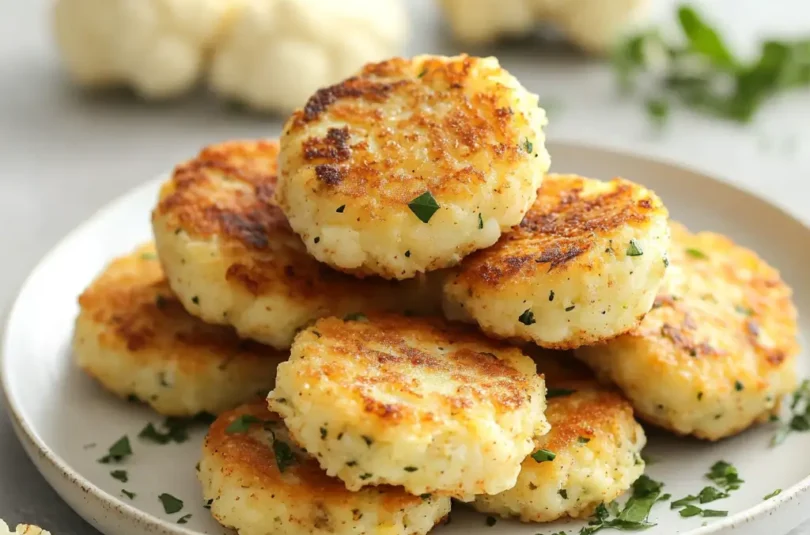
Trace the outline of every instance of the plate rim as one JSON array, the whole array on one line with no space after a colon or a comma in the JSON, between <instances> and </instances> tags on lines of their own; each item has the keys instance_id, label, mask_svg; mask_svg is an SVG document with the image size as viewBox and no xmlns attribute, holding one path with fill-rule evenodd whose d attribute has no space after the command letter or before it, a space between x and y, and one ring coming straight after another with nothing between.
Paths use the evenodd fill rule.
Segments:
<instances>
[{"instance_id":1,"label":"plate rim","mask_svg":"<svg viewBox=\"0 0 810 535\"><path fill-rule=\"evenodd\" d=\"M31 427L22 414L22 410L9 393L9 379L6 369L9 356L7 333L24 291L47 262L75 236L80 234L94 221L118 209L131 198L155 188L156 184L166 179L168 173L163 173L122 193L100 207L59 239L45 254L40 257L16 289L12 298L0 313L0 394L15 433L28 457L46 481L77 514L90 523L94 523L72 505L49 479L46 469L56 470L59 474L105 509L114 510L150 530L156 530L165 535L198 535L199 532L171 523L145 512L100 488L77 471L51 449ZM565 140L548 142L548 150L581 150L608 156L639 160L646 165L666 166L678 171L701 176L771 206L810 234L810 223L783 204L756 191L749 185L733 181L695 166L681 163L672 158L603 145ZM682 535L716 535L740 526L767 514L775 512L790 501L807 495L810 490L810 473L798 482L774 497L728 517L683 533ZM49 463L44 468L40 463Z\"/></svg>"}]
</instances>

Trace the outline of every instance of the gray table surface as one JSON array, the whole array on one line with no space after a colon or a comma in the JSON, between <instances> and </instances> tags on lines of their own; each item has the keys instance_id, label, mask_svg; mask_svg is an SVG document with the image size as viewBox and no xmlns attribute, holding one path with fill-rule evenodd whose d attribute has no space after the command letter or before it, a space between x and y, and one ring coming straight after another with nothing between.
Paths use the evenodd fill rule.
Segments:
<instances>
[{"instance_id":1,"label":"gray table surface","mask_svg":"<svg viewBox=\"0 0 810 535\"><path fill-rule=\"evenodd\" d=\"M41 256L68 231L105 203L194 153L201 145L230 138L276 136L280 129L279 118L252 116L236 112L200 91L196 96L160 105L146 105L122 94L92 99L69 87L60 70L49 27L48 0L0 0L0 250L7 251L0 265L0 308L8 305L25 276ZM531 89L561 104L551 110L550 137L630 150L679 162L745 185L809 222L810 181L810 94L794 94L771 105L753 125L742 127L720 123L679 112L664 131L657 134L650 126L638 102L617 99L609 66L565 51L535 44L496 49L493 53ZM24 454L14 435L4 411L0 406L0 517L10 522L35 522L61 535L91 534L95 531L71 511L47 485ZM732 42L743 50L751 50L758 37L781 32L810 34L810 4L803 0L704 0L700 6L717 17ZM448 41L430 0L409 0L413 30L409 52L459 52L460 48ZM654 16L672 15L671 0L655 0ZM810 533L810 522L792 534Z\"/></svg>"}]
</instances>

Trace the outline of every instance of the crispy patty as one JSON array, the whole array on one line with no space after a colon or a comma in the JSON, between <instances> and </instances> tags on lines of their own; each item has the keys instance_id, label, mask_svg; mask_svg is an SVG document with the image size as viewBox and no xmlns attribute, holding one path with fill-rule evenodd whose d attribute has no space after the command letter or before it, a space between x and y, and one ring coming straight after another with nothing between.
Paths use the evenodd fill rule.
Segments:
<instances>
[{"instance_id":1,"label":"crispy patty","mask_svg":"<svg viewBox=\"0 0 810 535\"><path fill-rule=\"evenodd\" d=\"M133 253L113 260L79 298L80 312L76 322L73 346L77 364L109 390L122 397L135 397L147 403L163 415L188 416L203 412L215 413L232 408L257 396L264 396L274 385L277 365L288 357L288 352L280 352L254 342L240 340L231 328L211 326L188 314L171 291L162 271L152 243L137 248Z\"/></svg>"},{"instance_id":2,"label":"crispy patty","mask_svg":"<svg viewBox=\"0 0 810 535\"><path fill-rule=\"evenodd\" d=\"M450 513L450 498L436 496L411 496L400 488L380 486L353 492L347 490L341 481L327 476L313 457L298 447L288 434L280 418L267 410L264 402L243 406L220 416L212 425L205 440L198 474L204 497L215 519L224 526L237 530L240 535L266 535L270 533L320 535L424 535Z\"/></svg>"},{"instance_id":3,"label":"crispy patty","mask_svg":"<svg viewBox=\"0 0 810 535\"><path fill-rule=\"evenodd\" d=\"M360 275L377 275L391 279L407 279L419 273L451 266L473 251L493 245L503 231L519 223L534 200L550 161L544 146L545 111L538 107L538 100L492 58L461 57L419 56L409 59L397 58L363 67L357 75L314 93L305 106L290 117L281 138L279 203L312 255L338 269Z\"/></svg>"},{"instance_id":4,"label":"crispy patty","mask_svg":"<svg viewBox=\"0 0 810 535\"><path fill-rule=\"evenodd\" d=\"M714 440L738 433L774 412L782 395L796 387L797 324L791 289L782 281L778 272L753 252L737 245L724 236L708 232L693 234L677 223L671 223L673 240L669 256L671 265L651 311L636 329L605 344L580 349L575 353L596 371L602 379L619 385L641 418L679 434Z\"/></svg>"},{"instance_id":5,"label":"crispy patty","mask_svg":"<svg viewBox=\"0 0 810 535\"><path fill-rule=\"evenodd\" d=\"M468 327L447 324L438 319L382 315L346 319L324 318L295 337L290 361L279 368L277 385L268 398L270 408L282 415L295 440L315 456L329 475L336 475L352 490L375 484L403 485L412 494L438 493L468 500L475 494L499 492L513 486L523 459L533 450L535 438L549 430L544 415L545 386L532 360L516 348L490 341Z\"/></svg>"},{"instance_id":6,"label":"crispy patty","mask_svg":"<svg viewBox=\"0 0 810 535\"><path fill-rule=\"evenodd\" d=\"M466 258L444 285L445 314L450 318L477 322L484 332L493 336L526 340L547 348L568 349L610 338L633 328L650 309L668 263L666 254L669 243L668 214L660 199L650 190L626 180L616 179L607 182L570 175L548 175L540 189L537 200L522 222L495 245Z\"/></svg>"},{"instance_id":7,"label":"crispy patty","mask_svg":"<svg viewBox=\"0 0 810 535\"><path fill-rule=\"evenodd\" d=\"M288 224L284 215L275 202L278 143L271 141L232 141L204 148L195 159L177 166L172 176L163 186L152 219L158 252L172 288L189 312L209 323L231 325L242 335L284 350L289 347L296 331L321 316L342 315L357 311L432 311L437 307L435 293L424 291L422 279L401 284L371 279L361 281L330 269L309 256L304 245Z\"/></svg>"},{"instance_id":8,"label":"crispy patty","mask_svg":"<svg viewBox=\"0 0 810 535\"><path fill-rule=\"evenodd\" d=\"M536 452L524 460L516 486L495 496L477 496L474 506L478 511L517 518L525 522L550 522L563 517L582 518L590 516L599 504L611 502L623 494L644 471L644 462L641 457L641 451L646 442L644 431L634 418L631 405L616 391L602 387L595 380L548 382L550 393L546 414L552 430L539 441ZM555 454L554 460L547 460L546 451Z\"/></svg>"}]
</instances>

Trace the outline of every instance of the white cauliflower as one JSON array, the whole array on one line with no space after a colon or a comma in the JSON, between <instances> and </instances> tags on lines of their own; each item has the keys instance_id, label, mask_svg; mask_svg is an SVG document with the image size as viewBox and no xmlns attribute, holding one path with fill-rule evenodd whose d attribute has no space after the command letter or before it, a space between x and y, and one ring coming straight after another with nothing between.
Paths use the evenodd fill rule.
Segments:
<instances>
[{"instance_id":1,"label":"white cauliflower","mask_svg":"<svg viewBox=\"0 0 810 535\"><path fill-rule=\"evenodd\" d=\"M640 16L648 0L439 0L455 37L466 44L485 43L506 36L523 35L531 32L541 23L552 25L562 32L572 43L591 53L602 54L610 50L614 42L624 29Z\"/></svg>"},{"instance_id":2,"label":"white cauliflower","mask_svg":"<svg viewBox=\"0 0 810 535\"><path fill-rule=\"evenodd\" d=\"M35 525L21 524L17 525L15 531L12 532L6 523L0 518L0 535L51 535L50 532L44 530Z\"/></svg>"},{"instance_id":3,"label":"white cauliflower","mask_svg":"<svg viewBox=\"0 0 810 535\"><path fill-rule=\"evenodd\" d=\"M255 109L266 111L288 112L305 103L307 98L319 88L336 83L356 71L365 63L385 59L400 52L407 35L407 16L401 0L249 0L243 8L235 23L219 44L215 52L209 82L214 91L224 97L242 102Z\"/></svg>"},{"instance_id":4,"label":"white cauliflower","mask_svg":"<svg viewBox=\"0 0 810 535\"><path fill-rule=\"evenodd\" d=\"M82 86L95 87L124 86L131 87L144 98L153 99L169 98L184 93L196 83L203 73L207 59L216 40L225 29L232 14L243 0L55 0L54 17L56 39L70 75Z\"/></svg>"}]
</instances>

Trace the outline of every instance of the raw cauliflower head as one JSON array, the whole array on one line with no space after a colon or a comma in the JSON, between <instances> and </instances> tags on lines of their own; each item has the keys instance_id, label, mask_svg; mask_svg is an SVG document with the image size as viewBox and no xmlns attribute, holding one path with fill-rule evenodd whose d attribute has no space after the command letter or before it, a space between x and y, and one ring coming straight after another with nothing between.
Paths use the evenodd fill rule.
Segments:
<instances>
[{"instance_id":1,"label":"raw cauliflower head","mask_svg":"<svg viewBox=\"0 0 810 535\"><path fill-rule=\"evenodd\" d=\"M648 0L440 0L454 37L467 44L490 42L502 37L526 35L543 23L552 25L560 31L575 45L589 52L599 54L609 51L620 34L643 13L643 8L648 4Z\"/></svg>"},{"instance_id":2,"label":"raw cauliflower head","mask_svg":"<svg viewBox=\"0 0 810 535\"><path fill-rule=\"evenodd\" d=\"M404 44L407 33L407 17L401 0L249 0L240 12L234 25L217 46L209 79L211 87L221 96L242 102L257 110L287 112L303 104L308 96L320 88L334 83L357 71L365 63L381 60L397 54Z\"/></svg>"},{"instance_id":3,"label":"raw cauliflower head","mask_svg":"<svg viewBox=\"0 0 810 535\"><path fill-rule=\"evenodd\" d=\"M54 7L55 35L67 70L78 84L90 87L127 86L146 99L169 98L183 93L193 86L202 75L207 58L216 40L225 29L235 10L245 0L57 0Z\"/></svg>"}]
</instances>

